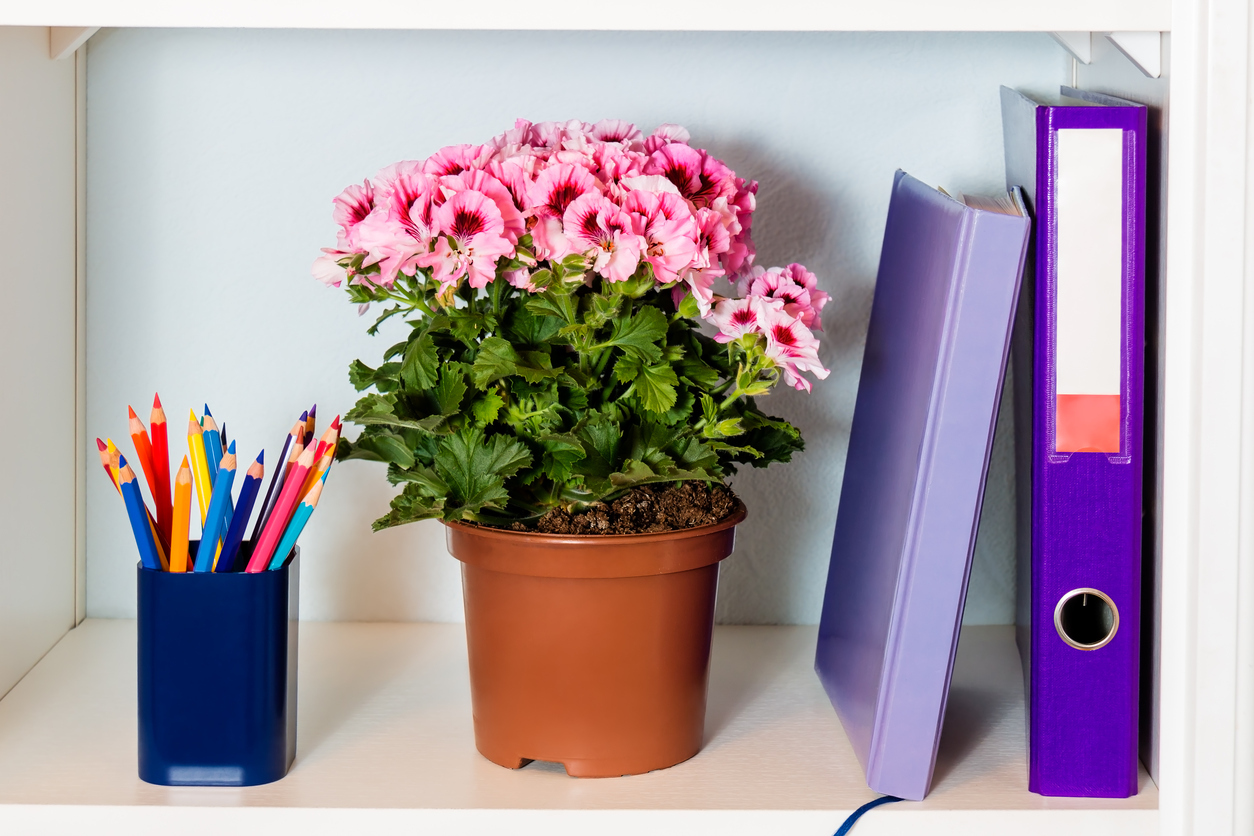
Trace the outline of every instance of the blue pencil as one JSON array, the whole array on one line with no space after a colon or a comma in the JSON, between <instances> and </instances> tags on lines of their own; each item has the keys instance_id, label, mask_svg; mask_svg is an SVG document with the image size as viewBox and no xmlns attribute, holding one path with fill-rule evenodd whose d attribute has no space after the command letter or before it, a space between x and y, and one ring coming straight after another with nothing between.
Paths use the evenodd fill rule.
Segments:
<instances>
[{"instance_id":1,"label":"blue pencil","mask_svg":"<svg viewBox=\"0 0 1254 836\"><path fill-rule=\"evenodd\" d=\"M305 526L317 505L323 484L320 480L310 490L295 512L274 552L271 560L268 566L268 570L276 570L281 568L287 560Z\"/></svg>"},{"instance_id":2,"label":"blue pencil","mask_svg":"<svg viewBox=\"0 0 1254 836\"><path fill-rule=\"evenodd\" d=\"M236 470L236 457L233 449L222 458L217 480L215 482L194 566L194 572L212 572L218 553L218 543L226 529L225 519Z\"/></svg>"},{"instance_id":3,"label":"blue pencil","mask_svg":"<svg viewBox=\"0 0 1254 836\"><path fill-rule=\"evenodd\" d=\"M233 520L230 524L214 571L219 573L232 572L238 556L245 529L255 501L259 493L264 471L264 450L248 470L242 487Z\"/></svg>"},{"instance_id":4,"label":"blue pencil","mask_svg":"<svg viewBox=\"0 0 1254 836\"><path fill-rule=\"evenodd\" d=\"M217 474L224 452L218 427L206 403L203 424L204 434L203 438L206 450L206 456L211 483L216 483Z\"/></svg>"},{"instance_id":5,"label":"blue pencil","mask_svg":"<svg viewBox=\"0 0 1254 836\"><path fill-rule=\"evenodd\" d=\"M133 533L139 551L142 567L160 572L163 568L148 519L148 514L141 495L134 471L126 464L125 459L121 457L118 476L118 486L125 502Z\"/></svg>"}]
</instances>

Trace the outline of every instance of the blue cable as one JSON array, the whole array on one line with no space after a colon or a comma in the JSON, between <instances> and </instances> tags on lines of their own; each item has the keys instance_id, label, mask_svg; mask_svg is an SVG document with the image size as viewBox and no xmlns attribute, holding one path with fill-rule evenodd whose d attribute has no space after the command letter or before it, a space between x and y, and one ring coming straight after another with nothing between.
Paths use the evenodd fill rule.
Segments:
<instances>
[{"instance_id":1,"label":"blue cable","mask_svg":"<svg viewBox=\"0 0 1254 836\"><path fill-rule=\"evenodd\" d=\"M887 803L901 801L901 798L892 796L884 796L866 803L852 812L835 833L834 836L846 836L857 821L863 814L876 807Z\"/></svg>"}]
</instances>

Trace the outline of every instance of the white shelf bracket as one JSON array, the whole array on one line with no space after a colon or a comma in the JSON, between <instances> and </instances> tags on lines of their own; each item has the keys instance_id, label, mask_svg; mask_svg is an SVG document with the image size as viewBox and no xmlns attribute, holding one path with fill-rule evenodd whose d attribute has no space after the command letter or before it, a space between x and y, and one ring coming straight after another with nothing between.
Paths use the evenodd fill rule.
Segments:
<instances>
[{"instance_id":1,"label":"white shelf bracket","mask_svg":"<svg viewBox=\"0 0 1254 836\"><path fill-rule=\"evenodd\" d=\"M1159 78L1161 73L1162 57L1161 32L1112 32L1106 34L1106 38L1136 66L1146 77Z\"/></svg>"},{"instance_id":2,"label":"white shelf bracket","mask_svg":"<svg viewBox=\"0 0 1254 836\"><path fill-rule=\"evenodd\" d=\"M101 27L49 27L49 57L54 60L61 60L69 57L93 35L98 31Z\"/></svg>"},{"instance_id":3,"label":"white shelf bracket","mask_svg":"<svg viewBox=\"0 0 1254 836\"><path fill-rule=\"evenodd\" d=\"M1092 32L1049 32L1050 36L1078 61L1086 65L1091 63L1092 57Z\"/></svg>"}]
</instances>

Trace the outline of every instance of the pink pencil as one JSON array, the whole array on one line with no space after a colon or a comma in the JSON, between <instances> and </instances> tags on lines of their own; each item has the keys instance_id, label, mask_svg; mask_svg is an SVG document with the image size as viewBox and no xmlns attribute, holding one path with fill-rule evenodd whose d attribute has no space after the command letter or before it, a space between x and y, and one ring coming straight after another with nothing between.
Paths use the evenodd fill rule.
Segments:
<instances>
[{"instance_id":1,"label":"pink pencil","mask_svg":"<svg viewBox=\"0 0 1254 836\"><path fill-rule=\"evenodd\" d=\"M251 573L265 571L295 509L306 477L313 462L315 450L311 445L301 455L295 466L284 482L283 488L250 558L245 571Z\"/></svg>"}]
</instances>

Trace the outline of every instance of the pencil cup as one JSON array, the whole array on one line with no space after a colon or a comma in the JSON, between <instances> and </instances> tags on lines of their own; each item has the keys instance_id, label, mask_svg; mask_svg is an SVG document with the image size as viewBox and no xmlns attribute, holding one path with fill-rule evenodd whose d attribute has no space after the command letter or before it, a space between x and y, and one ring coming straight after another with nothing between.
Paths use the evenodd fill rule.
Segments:
<instances>
[{"instance_id":1,"label":"pencil cup","mask_svg":"<svg viewBox=\"0 0 1254 836\"><path fill-rule=\"evenodd\" d=\"M282 779L294 760L296 744L299 549L283 569L253 573L174 573L138 568L138 766L141 780L157 785L252 786ZM189 545L193 560L198 542Z\"/></svg>"}]
</instances>

